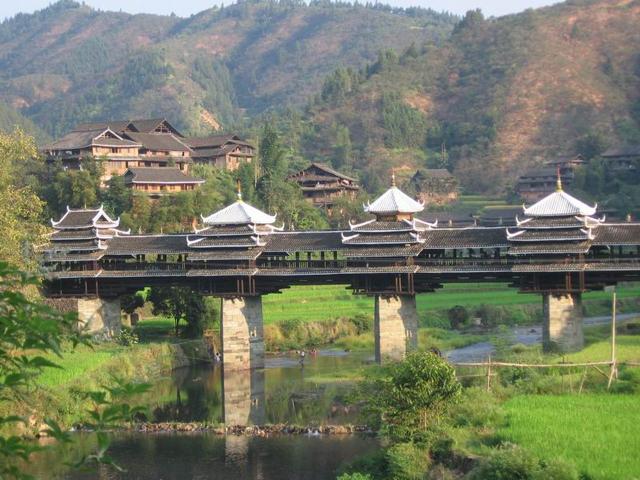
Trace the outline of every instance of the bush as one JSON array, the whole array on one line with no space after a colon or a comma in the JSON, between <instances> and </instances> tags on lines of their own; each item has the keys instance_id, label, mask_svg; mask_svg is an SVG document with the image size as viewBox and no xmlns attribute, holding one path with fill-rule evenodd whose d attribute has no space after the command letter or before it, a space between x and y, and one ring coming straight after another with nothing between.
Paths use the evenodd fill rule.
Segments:
<instances>
[{"instance_id":1,"label":"bush","mask_svg":"<svg viewBox=\"0 0 640 480\"><path fill-rule=\"evenodd\" d=\"M574 467L561 461L543 462L529 452L519 447L506 447L495 451L472 470L469 476L469 480L505 480L509 479L526 480L578 480L579 476Z\"/></svg>"},{"instance_id":2,"label":"bush","mask_svg":"<svg viewBox=\"0 0 640 480\"><path fill-rule=\"evenodd\" d=\"M452 329L459 329L467 326L469 318L469 313L466 308L462 306L456 305L448 310L447 314Z\"/></svg>"},{"instance_id":3,"label":"bush","mask_svg":"<svg viewBox=\"0 0 640 480\"><path fill-rule=\"evenodd\" d=\"M372 477L368 474L359 473L355 472L357 473L346 473L341 475L337 477L337 480L372 480Z\"/></svg>"},{"instance_id":4,"label":"bush","mask_svg":"<svg viewBox=\"0 0 640 480\"><path fill-rule=\"evenodd\" d=\"M415 480L424 478L431 463L427 450L413 443L401 443L391 446L386 452L387 467L389 474L388 478L395 480Z\"/></svg>"},{"instance_id":5,"label":"bush","mask_svg":"<svg viewBox=\"0 0 640 480\"><path fill-rule=\"evenodd\" d=\"M135 333L129 328L123 327L119 333L114 338L117 343L124 346L131 346L139 343L139 336Z\"/></svg>"},{"instance_id":6,"label":"bush","mask_svg":"<svg viewBox=\"0 0 640 480\"><path fill-rule=\"evenodd\" d=\"M350 320L355 325L358 335L368 332L372 330L373 321L371 317L364 314L358 314Z\"/></svg>"},{"instance_id":7,"label":"bush","mask_svg":"<svg viewBox=\"0 0 640 480\"><path fill-rule=\"evenodd\" d=\"M378 428L394 442L429 442L438 431L444 414L460 397L461 387L455 376L455 372L452 366L435 354L423 352L413 352L403 361L390 364L368 373L366 378L358 384L357 396L367 403L362 412L366 417L366 423L374 428Z\"/></svg>"}]
</instances>

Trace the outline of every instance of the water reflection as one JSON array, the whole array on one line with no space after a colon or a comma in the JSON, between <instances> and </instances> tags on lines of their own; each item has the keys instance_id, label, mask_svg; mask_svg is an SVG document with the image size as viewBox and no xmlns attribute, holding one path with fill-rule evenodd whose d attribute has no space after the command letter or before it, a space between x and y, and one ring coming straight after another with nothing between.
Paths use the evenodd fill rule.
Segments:
<instances>
[{"instance_id":1,"label":"water reflection","mask_svg":"<svg viewBox=\"0 0 640 480\"><path fill-rule=\"evenodd\" d=\"M265 371L261 369L237 371L231 371L222 367L222 388L224 401L223 408L223 421L227 426L240 425L261 425L265 423Z\"/></svg>"},{"instance_id":2,"label":"water reflection","mask_svg":"<svg viewBox=\"0 0 640 480\"><path fill-rule=\"evenodd\" d=\"M347 383L330 380L336 373L347 369L360 368L363 364L373 360L369 354L347 354L343 352L327 350L306 359L303 367L295 356L268 357L266 369L247 371L225 371L221 364L206 365L176 370L171 376L155 382L151 391L137 402L149 406L152 413L150 420L154 422L206 422L210 424L245 425L255 425L285 423L302 425L313 424L341 424L358 422L355 413L347 404L344 398L351 386Z\"/></svg>"}]
</instances>

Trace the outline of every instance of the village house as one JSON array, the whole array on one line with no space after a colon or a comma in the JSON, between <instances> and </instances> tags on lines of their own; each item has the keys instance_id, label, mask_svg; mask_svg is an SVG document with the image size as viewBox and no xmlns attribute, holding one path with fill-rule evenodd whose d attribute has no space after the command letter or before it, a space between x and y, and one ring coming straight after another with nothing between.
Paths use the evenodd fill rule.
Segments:
<instances>
[{"instance_id":1,"label":"village house","mask_svg":"<svg viewBox=\"0 0 640 480\"><path fill-rule=\"evenodd\" d=\"M236 135L219 135L206 137L186 138L164 118L100 122L80 124L61 138L43 147L42 150L49 162L60 161L64 169L81 169L83 159L96 158L103 160L103 186L114 175L123 175L129 168L146 167L174 167L186 173L190 172L190 166L194 161L233 171L243 162L252 163L255 148Z\"/></svg>"},{"instance_id":2,"label":"village house","mask_svg":"<svg viewBox=\"0 0 640 480\"><path fill-rule=\"evenodd\" d=\"M600 155L610 170L616 172L633 171L637 170L640 163L640 145L633 145L629 146L617 147L610 148Z\"/></svg>"},{"instance_id":3,"label":"village house","mask_svg":"<svg viewBox=\"0 0 640 480\"><path fill-rule=\"evenodd\" d=\"M304 198L315 206L325 207L330 209L338 198L346 197L352 199L356 197L359 190L359 186L356 179L343 174L326 165L318 163L312 163L310 166L288 177L288 180L296 182L301 187Z\"/></svg>"},{"instance_id":4,"label":"village house","mask_svg":"<svg viewBox=\"0 0 640 480\"><path fill-rule=\"evenodd\" d=\"M580 155L575 156L563 156L547 162L543 168L533 169L528 171L519 177L515 189L517 195L527 202L533 203L554 192L556 187L558 172L564 185L572 185L575 175L575 169L585 163Z\"/></svg>"},{"instance_id":5,"label":"village house","mask_svg":"<svg viewBox=\"0 0 640 480\"><path fill-rule=\"evenodd\" d=\"M426 204L442 205L456 201L458 197L458 181L447 169L420 169L411 177L406 188L411 193L418 199Z\"/></svg>"},{"instance_id":6,"label":"village house","mask_svg":"<svg viewBox=\"0 0 640 480\"><path fill-rule=\"evenodd\" d=\"M191 156L194 163L208 165L222 169L231 171L235 171L243 164L252 164L255 154L255 147L238 136L231 134L226 135L214 135L202 137L187 137L182 140L191 148Z\"/></svg>"},{"instance_id":7,"label":"village house","mask_svg":"<svg viewBox=\"0 0 640 480\"><path fill-rule=\"evenodd\" d=\"M126 186L130 188L135 192L140 192L152 198L158 198L167 194L194 190L204 183L204 180L193 177L177 168L159 168L137 167L130 167L124 174L124 181Z\"/></svg>"}]
</instances>

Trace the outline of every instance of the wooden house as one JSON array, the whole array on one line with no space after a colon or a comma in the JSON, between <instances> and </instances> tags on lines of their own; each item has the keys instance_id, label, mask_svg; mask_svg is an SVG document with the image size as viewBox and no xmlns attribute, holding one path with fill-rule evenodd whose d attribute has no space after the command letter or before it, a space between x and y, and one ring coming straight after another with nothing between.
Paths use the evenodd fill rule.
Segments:
<instances>
[{"instance_id":1,"label":"wooden house","mask_svg":"<svg viewBox=\"0 0 640 480\"><path fill-rule=\"evenodd\" d=\"M342 197L355 198L359 190L359 186L357 180L341 173L324 164L316 163L312 163L310 166L299 172L288 177L288 180L294 181L300 185L304 198L316 206L331 208L337 199Z\"/></svg>"},{"instance_id":2,"label":"wooden house","mask_svg":"<svg viewBox=\"0 0 640 480\"><path fill-rule=\"evenodd\" d=\"M198 164L204 164L225 170L234 171L244 164L252 163L255 155L255 149L253 145L240 138L239 136L231 134L225 135L214 135L202 137L188 137L183 139L184 143L192 150L191 156L194 162Z\"/></svg>"},{"instance_id":3,"label":"wooden house","mask_svg":"<svg viewBox=\"0 0 640 480\"><path fill-rule=\"evenodd\" d=\"M527 202L535 202L555 191L559 172L563 184L570 186L573 182L576 168L584 164L584 161L580 155L576 156L563 156L547 162L543 168L533 169L528 171L519 177L515 189L518 196Z\"/></svg>"},{"instance_id":4,"label":"wooden house","mask_svg":"<svg viewBox=\"0 0 640 480\"><path fill-rule=\"evenodd\" d=\"M614 147L609 149L602 153L601 156L610 170L615 172L636 171L640 162L640 145L630 145L632 146Z\"/></svg>"},{"instance_id":5,"label":"wooden house","mask_svg":"<svg viewBox=\"0 0 640 480\"><path fill-rule=\"evenodd\" d=\"M133 190L147 195L153 198L157 198L164 195L174 193L194 190L204 183L204 180L195 178L177 168L159 168L133 167L126 170L124 177L125 185Z\"/></svg>"},{"instance_id":6,"label":"wooden house","mask_svg":"<svg viewBox=\"0 0 640 480\"><path fill-rule=\"evenodd\" d=\"M459 182L447 169L419 169L410 179L407 186L407 191L426 204L442 205L456 201L458 197Z\"/></svg>"}]
</instances>

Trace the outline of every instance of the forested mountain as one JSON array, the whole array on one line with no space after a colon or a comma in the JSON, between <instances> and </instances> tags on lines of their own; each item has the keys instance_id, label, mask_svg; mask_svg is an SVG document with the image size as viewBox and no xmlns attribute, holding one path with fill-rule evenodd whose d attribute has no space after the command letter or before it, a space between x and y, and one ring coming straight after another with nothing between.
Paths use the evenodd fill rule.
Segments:
<instances>
[{"instance_id":1,"label":"forested mountain","mask_svg":"<svg viewBox=\"0 0 640 480\"><path fill-rule=\"evenodd\" d=\"M49 136L30 120L9 106L1 102L0 103L0 132L8 133L12 131L17 127L21 128L26 133L36 138L36 141L43 142L49 139Z\"/></svg>"},{"instance_id":2,"label":"forested mountain","mask_svg":"<svg viewBox=\"0 0 640 480\"><path fill-rule=\"evenodd\" d=\"M222 8L214 8L185 19L172 16L142 15L97 11L69 0L62 0L34 14L21 14L0 24L0 99L23 113L52 135L58 135L75 123L96 119L166 115L181 128L194 133L210 129L207 116L227 126L245 112L252 114L271 108L302 104L319 89L324 77L340 65L360 67L373 60L380 48L404 49L413 42L420 45L447 38L458 18L422 9L394 10L387 7L343 4L320 1L308 5L299 1L246 1Z\"/></svg>"},{"instance_id":3,"label":"forested mountain","mask_svg":"<svg viewBox=\"0 0 640 480\"><path fill-rule=\"evenodd\" d=\"M338 163L352 163L354 169L372 177L370 184L382 177L390 162L408 172L418 165L445 166L457 172L464 184L472 191L503 191L524 170L558 155L580 153L590 156L607 145L640 141L640 2L623 0L598 0L594 1L574 1L496 19L485 19L480 12L469 12L443 45L380 55L379 60L363 72L338 70L326 80L321 93L302 122L292 116L284 122L293 131L300 131L299 147L308 158L317 155L334 158Z\"/></svg>"}]
</instances>

